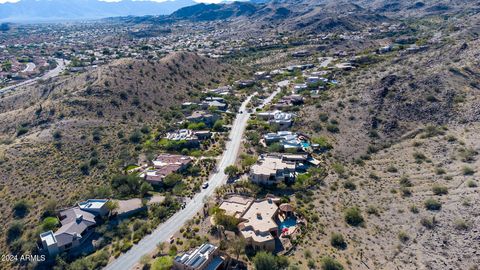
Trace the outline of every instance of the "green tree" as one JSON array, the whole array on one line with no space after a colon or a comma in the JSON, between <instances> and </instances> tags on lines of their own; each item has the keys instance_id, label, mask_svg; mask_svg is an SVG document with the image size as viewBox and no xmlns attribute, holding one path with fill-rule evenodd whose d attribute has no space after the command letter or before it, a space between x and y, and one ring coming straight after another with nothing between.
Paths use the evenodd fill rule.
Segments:
<instances>
[{"instance_id":1,"label":"green tree","mask_svg":"<svg viewBox=\"0 0 480 270\"><path fill-rule=\"evenodd\" d=\"M153 187L151 186L152 185L146 182L143 182L140 187L140 193L142 197L145 197L149 192L153 191Z\"/></svg>"},{"instance_id":2,"label":"green tree","mask_svg":"<svg viewBox=\"0 0 480 270\"><path fill-rule=\"evenodd\" d=\"M277 268L277 264L275 256L273 254L265 252L266 251L261 251L257 253L253 259L254 266L256 270L276 270Z\"/></svg>"},{"instance_id":3,"label":"green tree","mask_svg":"<svg viewBox=\"0 0 480 270\"><path fill-rule=\"evenodd\" d=\"M223 120L217 120L214 124L213 126L213 130L217 131L221 131L223 130L224 122Z\"/></svg>"},{"instance_id":4,"label":"green tree","mask_svg":"<svg viewBox=\"0 0 480 270\"><path fill-rule=\"evenodd\" d=\"M170 174L165 177L163 182L165 186L169 187L170 188L174 187L177 183L181 182L182 178L183 177L179 174L173 173L171 174Z\"/></svg>"},{"instance_id":5,"label":"green tree","mask_svg":"<svg viewBox=\"0 0 480 270\"><path fill-rule=\"evenodd\" d=\"M256 270L279 270L287 268L289 264L288 258L283 256L276 256L270 253L268 253L264 251L261 251L257 253L253 259L254 266Z\"/></svg>"},{"instance_id":6,"label":"green tree","mask_svg":"<svg viewBox=\"0 0 480 270\"><path fill-rule=\"evenodd\" d=\"M224 173L228 175L230 178L236 176L239 172L240 171L238 167L234 165L229 165L231 166L226 167L224 171Z\"/></svg>"},{"instance_id":7,"label":"green tree","mask_svg":"<svg viewBox=\"0 0 480 270\"><path fill-rule=\"evenodd\" d=\"M42 229L45 231L53 230L54 229L58 226L59 222L57 218L55 217L48 217L44 219L42 223Z\"/></svg>"}]
</instances>

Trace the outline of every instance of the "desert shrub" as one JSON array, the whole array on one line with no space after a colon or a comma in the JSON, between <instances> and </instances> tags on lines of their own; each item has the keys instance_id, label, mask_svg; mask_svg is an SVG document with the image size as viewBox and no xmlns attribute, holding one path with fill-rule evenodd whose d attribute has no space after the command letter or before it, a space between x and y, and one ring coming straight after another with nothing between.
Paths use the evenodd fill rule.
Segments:
<instances>
[{"instance_id":1,"label":"desert shrub","mask_svg":"<svg viewBox=\"0 0 480 270\"><path fill-rule=\"evenodd\" d=\"M462 162L467 162L469 163L475 161L475 156L479 155L478 154L478 152L471 148L467 148L469 149L461 149L460 152L460 157Z\"/></svg>"},{"instance_id":2,"label":"desert shrub","mask_svg":"<svg viewBox=\"0 0 480 270\"><path fill-rule=\"evenodd\" d=\"M339 163L336 163L332 164L332 169L339 175L345 175L346 171L343 165Z\"/></svg>"},{"instance_id":3,"label":"desert shrub","mask_svg":"<svg viewBox=\"0 0 480 270\"><path fill-rule=\"evenodd\" d=\"M420 221L421 225L428 229L433 229L436 225L436 221L434 217L422 217Z\"/></svg>"},{"instance_id":4,"label":"desert shrub","mask_svg":"<svg viewBox=\"0 0 480 270\"><path fill-rule=\"evenodd\" d=\"M326 128L327 130L328 131L332 133L338 133L340 131L337 125L331 124L327 124Z\"/></svg>"},{"instance_id":5,"label":"desert shrub","mask_svg":"<svg viewBox=\"0 0 480 270\"><path fill-rule=\"evenodd\" d=\"M470 224L466 221L463 219L459 219L457 220L456 220L454 225L455 227L455 229L460 230L468 230L470 228Z\"/></svg>"},{"instance_id":6,"label":"desert shrub","mask_svg":"<svg viewBox=\"0 0 480 270\"><path fill-rule=\"evenodd\" d=\"M427 159L427 158L424 154L417 152L416 151L413 155L414 159L415 159L416 163L421 163Z\"/></svg>"},{"instance_id":7,"label":"desert shrub","mask_svg":"<svg viewBox=\"0 0 480 270\"><path fill-rule=\"evenodd\" d=\"M402 195L402 197L409 197L413 194L412 193L410 189L411 188L406 187L402 187L401 186L400 191Z\"/></svg>"},{"instance_id":8,"label":"desert shrub","mask_svg":"<svg viewBox=\"0 0 480 270\"><path fill-rule=\"evenodd\" d=\"M424 133L422 137L423 138L428 138L440 135L442 135L446 132L440 127L438 127L430 125L425 128Z\"/></svg>"},{"instance_id":9,"label":"desert shrub","mask_svg":"<svg viewBox=\"0 0 480 270\"><path fill-rule=\"evenodd\" d=\"M129 141L132 143L137 144L141 142L143 137L142 132L138 130L135 130L129 137Z\"/></svg>"},{"instance_id":10,"label":"desert shrub","mask_svg":"<svg viewBox=\"0 0 480 270\"><path fill-rule=\"evenodd\" d=\"M408 241L410 238L406 232L402 231L401 230L398 234L398 237L400 241L404 243Z\"/></svg>"},{"instance_id":11,"label":"desert shrub","mask_svg":"<svg viewBox=\"0 0 480 270\"><path fill-rule=\"evenodd\" d=\"M393 173L394 173L398 172L398 169L394 166L392 165L388 167L387 170L388 172Z\"/></svg>"},{"instance_id":12,"label":"desert shrub","mask_svg":"<svg viewBox=\"0 0 480 270\"><path fill-rule=\"evenodd\" d=\"M21 199L15 203L13 207L13 211L14 217L18 218L22 218L26 216L28 213L30 208L30 204L25 200Z\"/></svg>"},{"instance_id":13,"label":"desert shrub","mask_svg":"<svg viewBox=\"0 0 480 270\"><path fill-rule=\"evenodd\" d=\"M345 220L349 225L354 226L358 226L362 224L363 224L364 220L361 214L361 212L359 208L357 207L351 207L347 209L346 208L344 215Z\"/></svg>"},{"instance_id":14,"label":"desert shrub","mask_svg":"<svg viewBox=\"0 0 480 270\"><path fill-rule=\"evenodd\" d=\"M347 243L345 241L343 237L340 233L332 233L330 240L331 245L336 248L340 249L344 249L347 247Z\"/></svg>"},{"instance_id":15,"label":"desert shrub","mask_svg":"<svg viewBox=\"0 0 480 270\"><path fill-rule=\"evenodd\" d=\"M441 203L438 201L432 198L428 198L424 203L426 209L429 210L433 211L440 210L441 208Z\"/></svg>"},{"instance_id":16,"label":"desert shrub","mask_svg":"<svg viewBox=\"0 0 480 270\"><path fill-rule=\"evenodd\" d=\"M378 210L375 206L371 205L369 205L366 210L367 214L371 215L380 216L380 214Z\"/></svg>"},{"instance_id":17,"label":"desert shrub","mask_svg":"<svg viewBox=\"0 0 480 270\"><path fill-rule=\"evenodd\" d=\"M402 176L400 180L400 185L403 187L412 187L413 185L410 179L406 176Z\"/></svg>"},{"instance_id":18,"label":"desert shrub","mask_svg":"<svg viewBox=\"0 0 480 270\"><path fill-rule=\"evenodd\" d=\"M470 167L466 166L464 167L463 167L462 171L464 175L473 175L475 172L475 170Z\"/></svg>"},{"instance_id":19,"label":"desert shrub","mask_svg":"<svg viewBox=\"0 0 480 270\"><path fill-rule=\"evenodd\" d=\"M432 192L436 195L444 195L448 194L448 188L444 186L438 185L434 185L432 188Z\"/></svg>"},{"instance_id":20,"label":"desert shrub","mask_svg":"<svg viewBox=\"0 0 480 270\"><path fill-rule=\"evenodd\" d=\"M62 137L62 135L60 131L58 130L57 130L53 132L53 138L56 140L60 140Z\"/></svg>"},{"instance_id":21,"label":"desert shrub","mask_svg":"<svg viewBox=\"0 0 480 270\"><path fill-rule=\"evenodd\" d=\"M29 129L28 128L24 126L21 126L17 128L17 134L16 132L17 137L19 137L27 133L28 133Z\"/></svg>"},{"instance_id":22,"label":"desert shrub","mask_svg":"<svg viewBox=\"0 0 480 270\"><path fill-rule=\"evenodd\" d=\"M85 175L89 175L90 171L89 163L85 162L81 164L79 168L82 174Z\"/></svg>"},{"instance_id":23,"label":"desert shrub","mask_svg":"<svg viewBox=\"0 0 480 270\"><path fill-rule=\"evenodd\" d=\"M475 181L471 180L470 179L467 183L467 187L472 188L473 188L477 187L477 183Z\"/></svg>"},{"instance_id":24,"label":"desert shrub","mask_svg":"<svg viewBox=\"0 0 480 270\"><path fill-rule=\"evenodd\" d=\"M18 221L14 221L8 228L7 231L6 236L7 243L10 243L17 239L22 235L24 227L24 225L22 222Z\"/></svg>"},{"instance_id":25,"label":"desert shrub","mask_svg":"<svg viewBox=\"0 0 480 270\"><path fill-rule=\"evenodd\" d=\"M330 257L326 256L321 259L321 269L324 270L343 270L344 268L341 263Z\"/></svg>"},{"instance_id":26,"label":"desert shrub","mask_svg":"<svg viewBox=\"0 0 480 270\"><path fill-rule=\"evenodd\" d=\"M352 182L354 181L348 180L344 183L344 188L345 188L352 191L356 189L356 187L355 183Z\"/></svg>"}]
</instances>

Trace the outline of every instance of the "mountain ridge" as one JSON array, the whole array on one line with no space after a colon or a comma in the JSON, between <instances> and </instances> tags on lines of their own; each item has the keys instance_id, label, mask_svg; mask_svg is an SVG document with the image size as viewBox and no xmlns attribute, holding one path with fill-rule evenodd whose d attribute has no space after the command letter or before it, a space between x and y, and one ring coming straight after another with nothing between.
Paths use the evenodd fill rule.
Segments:
<instances>
[{"instance_id":1,"label":"mountain ridge","mask_svg":"<svg viewBox=\"0 0 480 270\"><path fill-rule=\"evenodd\" d=\"M125 16L166 15L171 13L183 7L198 4L192 0L180 0L160 2L150 1L141 1L125 0L118 2L107 2L96 0L68 0L70 1L56 0L41 1L33 0L23 0L15 3L6 3L0 4L0 22L26 22L49 21L61 21L80 20L99 19L109 17Z\"/></svg>"}]
</instances>

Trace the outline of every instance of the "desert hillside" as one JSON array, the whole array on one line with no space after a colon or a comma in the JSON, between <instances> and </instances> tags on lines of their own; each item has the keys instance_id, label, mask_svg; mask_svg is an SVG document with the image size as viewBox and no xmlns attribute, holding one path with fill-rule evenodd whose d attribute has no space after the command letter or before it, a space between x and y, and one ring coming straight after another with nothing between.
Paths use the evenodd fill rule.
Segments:
<instances>
[{"instance_id":1,"label":"desert hillside","mask_svg":"<svg viewBox=\"0 0 480 270\"><path fill-rule=\"evenodd\" d=\"M137 136L142 141L162 132L171 120L176 122L174 110L184 101L197 100L200 91L237 78L241 70L195 54L183 53L174 53L156 61L148 60L123 59L85 73L65 75L56 79L21 89L0 99L0 207L4 217L1 222L3 229L13 220L13 206L21 198L30 205L23 222L29 233L25 241L19 240L10 248L30 251L36 236L35 226L39 223L41 214L49 207L47 202L54 201L57 208L70 205L99 191L99 187L109 183L112 175L121 171L123 166L136 163L142 146L138 144ZM6 244L2 240L2 250L6 251Z\"/></svg>"}]
</instances>

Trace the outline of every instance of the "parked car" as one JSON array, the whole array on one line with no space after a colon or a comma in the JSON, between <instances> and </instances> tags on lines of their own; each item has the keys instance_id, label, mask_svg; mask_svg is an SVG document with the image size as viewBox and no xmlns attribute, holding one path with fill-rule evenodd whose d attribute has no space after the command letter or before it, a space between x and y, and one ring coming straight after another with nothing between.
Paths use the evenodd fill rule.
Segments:
<instances>
[{"instance_id":1,"label":"parked car","mask_svg":"<svg viewBox=\"0 0 480 270\"><path fill-rule=\"evenodd\" d=\"M209 184L210 183L206 182L202 185L203 190L204 189L208 188Z\"/></svg>"}]
</instances>

